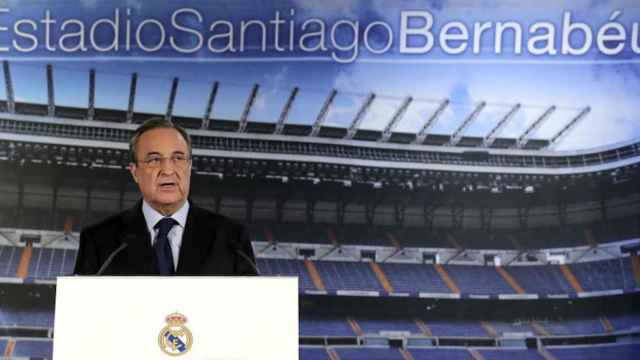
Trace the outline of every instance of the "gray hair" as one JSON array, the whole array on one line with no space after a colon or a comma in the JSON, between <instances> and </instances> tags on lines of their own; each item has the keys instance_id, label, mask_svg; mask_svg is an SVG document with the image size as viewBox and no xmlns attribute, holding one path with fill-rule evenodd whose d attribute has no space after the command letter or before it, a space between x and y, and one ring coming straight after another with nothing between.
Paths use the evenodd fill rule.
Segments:
<instances>
[{"instance_id":1,"label":"gray hair","mask_svg":"<svg viewBox=\"0 0 640 360\"><path fill-rule=\"evenodd\" d=\"M140 136L150 130L162 128L175 129L183 138L187 144L189 153L191 156L192 145L191 138L184 128L170 121L163 118L152 118L147 120L138 127L133 134L129 142L129 148L130 162L137 163L136 154L137 146Z\"/></svg>"}]
</instances>

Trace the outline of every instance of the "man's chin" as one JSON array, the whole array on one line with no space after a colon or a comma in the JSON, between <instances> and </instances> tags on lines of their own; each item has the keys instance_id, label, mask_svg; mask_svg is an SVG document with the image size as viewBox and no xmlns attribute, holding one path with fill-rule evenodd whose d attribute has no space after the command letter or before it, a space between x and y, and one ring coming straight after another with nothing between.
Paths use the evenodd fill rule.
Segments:
<instances>
[{"instance_id":1,"label":"man's chin","mask_svg":"<svg viewBox=\"0 0 640 360\"><path fill-rule=\"evenodd\" d=\"M158 207L167 210L177 210L184 202L186 200L180 197L176 196L177 197L161 197L154 199L154 204Z\"/></svg>"}]
</instances>

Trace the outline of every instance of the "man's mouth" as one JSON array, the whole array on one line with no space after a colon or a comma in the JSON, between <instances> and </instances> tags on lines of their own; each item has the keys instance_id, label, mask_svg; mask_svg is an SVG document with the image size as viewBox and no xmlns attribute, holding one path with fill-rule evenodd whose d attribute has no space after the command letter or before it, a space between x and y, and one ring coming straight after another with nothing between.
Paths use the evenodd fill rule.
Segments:
<instances>
[{"instance_id":1,"label":"man's mouth","mask_svg":"<svg viewBox=\"0 0 640 360\"><path fill-rule=\"evenodd\" d=\"M177 186L177 183L175 182L167 181L159 183L159 187L162 189L172 189Z\"/></svg>"}]
</instances>

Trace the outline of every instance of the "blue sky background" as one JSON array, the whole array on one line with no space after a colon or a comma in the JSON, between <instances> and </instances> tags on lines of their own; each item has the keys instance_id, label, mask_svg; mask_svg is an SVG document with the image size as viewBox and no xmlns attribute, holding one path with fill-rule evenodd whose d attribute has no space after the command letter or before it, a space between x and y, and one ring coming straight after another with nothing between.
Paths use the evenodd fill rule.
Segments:
<instances>
[{"instance_id":1,"label":"blue sky background","mask_svg":"<svg viewBox=\"0 0 640 360\"><path fill-rule=\"evenodd\" d=\"M503 54L494 55L492 36L485 36L481 56L468 51L460 55L447 55L436 49L425 55L397 54L398 43L394 42L391 52L383 56L361 53L356 62L342 65L330 59L328 54L316 53L313 58L299 51L281 54L271 49L265 54L250 50L242 54L216 56L205 49L193 55L181 55L167 48L155 54L145 54L137 50L104 55L93 52L71 55L39 49L30 54L4 53L10 59L16 100L46 103L45 63L53 63L56 101L59 105L86 107L87 103L88 69L95 68L97 72L96 106L126 110L131 72L139 72L135 111L164 114L173 76L181 78L173 114L183 116L202 117L212 81L220 81L220 89L213 110L212 118L238 119L254 82L260 85L258 97L249 117L252 121L275 122L292 88L298 85L300 92L289 115L288 122L309 124L313 122L331 89L338 89L338 94L326 119L326 124L347 127L368 94L373 92L377 95L360 128L383 129L407 95L415 99L396 127L397 131L418 131L444 98L451 99L451 104L432 129L432 133L447 134L455 130L480 101L488 105L464 135L484 136L516 102L524 106L499 136L518 137L548 106L555 105L559 108L532 137L543 138L554 134L588 105L593 110L557 148L562 149L588 148L640 137L638 110L640 103L640 57L628 51L618 56L608 57L593 50L582 56L539 57L513 54L508 51L512 38L507 36ZM307 2L296 0L266 2L248 1L85 1L0 1L11 13L0 16L2 27L19 18L40 19L48 8L57 21L75 17L89 23L103 17L112 17L115 8L131 8L131 21L154 17L168 25L170 12L183 7L197 8L204 16L203 34L211 21L224 19L237 23L241 20L272 19L277 9L285 20L290 20L289 11L295 8L297 24L312 17L322 18L329 26L340 19L359 20L362 24L385 20L397 32L401 10L429 10L435 17L434 32L445 23L459 19L471 27L474 21L518 21L525 30L535 21L551 21L559 27L564 10L570 10L575 21L588 22L596 31L616 9L622 11L619 21L630 31L632 22L640 22L640 1L339 1ZM0 35L0 45L7 44L11 37L5 33ZM194 39L187 36L178 40L186 45ZM339 39L349 42L349 34L343 33ZM6 98L4 87L0 87L0 98ZM152 41L154 33L144 38ZM256 46L257 38L248 41Z\"/></svg>"}]
</instances>

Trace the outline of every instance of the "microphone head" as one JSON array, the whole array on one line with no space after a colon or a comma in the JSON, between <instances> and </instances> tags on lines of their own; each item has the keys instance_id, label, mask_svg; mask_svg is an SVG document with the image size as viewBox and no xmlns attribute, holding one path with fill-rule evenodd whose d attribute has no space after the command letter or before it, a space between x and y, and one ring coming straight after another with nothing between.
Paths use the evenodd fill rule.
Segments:
<instances>
[{"instance_id":1,"label":"microphone head","mask_svg":"<svg viewBox=\"0 0 640 360\"><path fill-rule=\"evenodd\" d=\"M128 246L130 243L134 242L137 237L133 234L126 234L121 238L121 242L122 244L126 244Z\"/></svg>"}]
</instances>

